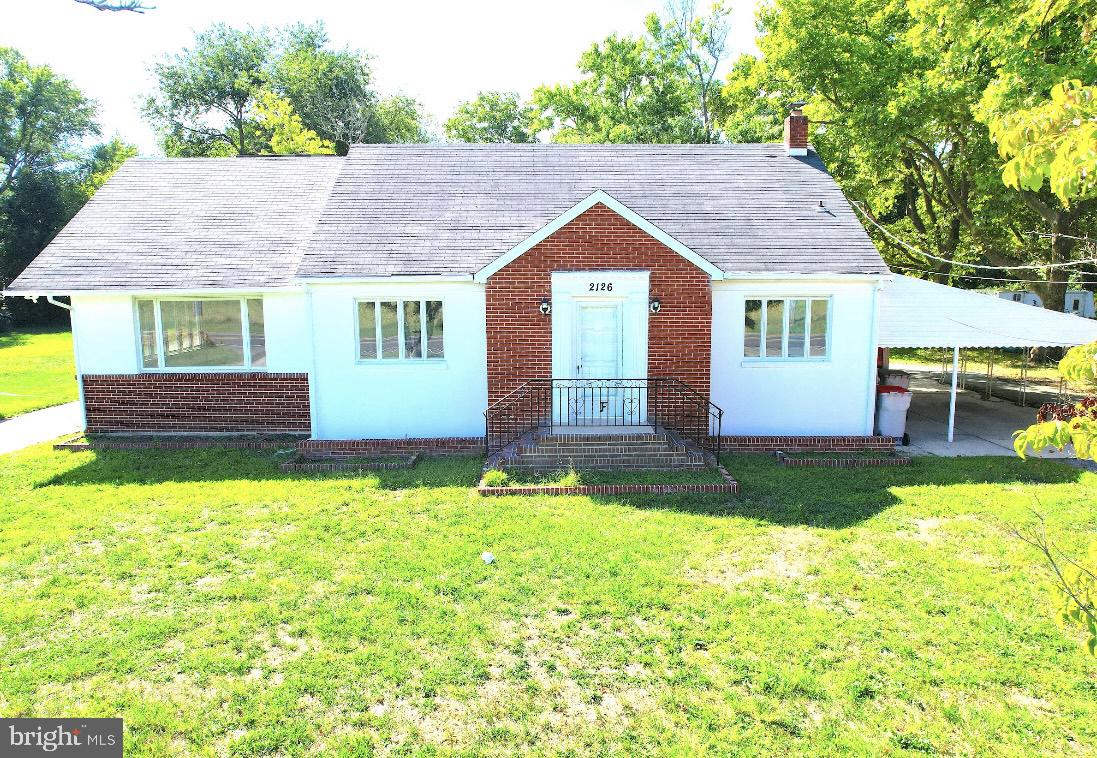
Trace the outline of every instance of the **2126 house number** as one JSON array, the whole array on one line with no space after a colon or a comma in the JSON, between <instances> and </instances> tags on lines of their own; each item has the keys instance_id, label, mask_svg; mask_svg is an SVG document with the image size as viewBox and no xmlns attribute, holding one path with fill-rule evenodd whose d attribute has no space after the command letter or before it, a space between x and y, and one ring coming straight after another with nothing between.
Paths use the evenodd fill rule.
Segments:
<instances>
[{"instance_id":1,"label":"2126 house number","mask_svg":"<svg viewBox=\"0 0 1097 758\"><path fill-rule=\"evenodd\" d=\"M594 292L599 291L613 291L613 282L588 282L588 291Z\"/></svg>"}]
</instances>

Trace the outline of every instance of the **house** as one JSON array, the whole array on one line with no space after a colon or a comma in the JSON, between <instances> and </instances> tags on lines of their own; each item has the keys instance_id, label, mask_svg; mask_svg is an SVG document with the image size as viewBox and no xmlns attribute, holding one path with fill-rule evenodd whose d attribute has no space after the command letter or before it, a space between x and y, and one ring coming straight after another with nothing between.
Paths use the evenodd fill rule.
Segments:
<instances>
[{"instance_id":1,"label":"house","mask_svg":"<svg viewBox=\"0 0 1097 758\"><path fill-rule=\"evenodd\" d=\"M1026 290L1006 290L998 293L998 297L1005 300L1037 307L1043 307L1043 300L1037 293Z\"/></svg>"},{"instance_id":2,"label":"house","mask_svg":"<svg viewBox=\"0 0 1097 758\"><path fill-rule=\"evenodd\" d=\"M695 440L716 439L741 449L774 447L792 436L864 441L873 435L879 292L893 277L807 139L807 119L796 109L788 116L784 145L356 145L347 156L129 160L8 289L7 296L70 297L79 385L89 433L298 433L322 446L368 440L375 446L462 450L498 447L541 426L640 429L663 426Z\"/></svg>"},{"instance_id":3,"label":"house","mask_svg":"<svg viewBox=\"0 0 1097 758\"><path fill-rule=\"evenodd\" d=\"M1087 318L1097 318L1097 307L1095 307L1095 297L1094 293L1086 290L1068 290L1065 295L1064 312L1071 313Z\"/></svg>"}]
</instances>

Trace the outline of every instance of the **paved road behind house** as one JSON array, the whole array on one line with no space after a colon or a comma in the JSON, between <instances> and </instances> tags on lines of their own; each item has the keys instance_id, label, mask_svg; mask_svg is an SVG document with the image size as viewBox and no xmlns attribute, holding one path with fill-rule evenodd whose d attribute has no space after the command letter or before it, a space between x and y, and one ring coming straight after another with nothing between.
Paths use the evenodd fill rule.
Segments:
<instances>
[{"instance_id":1,"label":"paved road behind house","mask_svg":"<svg viewBox=\"0 0 1097 758\"><path fill-rule=\"evenodd\" d=\"M0 454L9 453L36 444L79 431L82 423L79 403L75 401L31 412L0 422Z\"/></svg>"}]
</instances>

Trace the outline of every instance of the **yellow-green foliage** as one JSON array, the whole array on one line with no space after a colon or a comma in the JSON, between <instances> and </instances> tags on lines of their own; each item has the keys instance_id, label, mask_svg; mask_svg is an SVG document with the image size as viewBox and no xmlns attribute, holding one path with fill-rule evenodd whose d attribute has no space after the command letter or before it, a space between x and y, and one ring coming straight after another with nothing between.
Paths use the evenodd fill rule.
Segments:
<instances>
[{"instance_id":1,"label":"yellow-green foliage","mask_svg":"<svg viewBox=\"0 0 1097 758\"><path fill-rule=\"evenodd\" d=\"M493 469L486 472L483 477L483 482L486 487L501 487L506 485L509 480L508 474L503 470Z\"/></svg>"},{"instance_id":2,"label":"yellow-green foliage","mask_svg":"<svg viewBox=\"0 0 1097 758\"><path fill-rule=\"evenodd\" d=\"M1052 87L1050 99L1032 108L1015 112L989 122L990 131L1003 158L1009 158L1003 169L1003 181L1009 187L1038 191L1047 179L1051 189L1065 205L1073 198L1086 197L1097 191L1097 86L1083 86L1081 80L1069 80Z\"/></svg>"},{"instance_id":3,"label":"yellow-green foliage","mask_svg":"<svg viewBox=\"0 0 1097 758\"><path fill-rule=\"evenodd\" d=\"M1051 446L1061 450L1069 444L1073 445L1077 458L1097 460L1097 411L1092 406L1087 408L1078 404L1078 415L1068 420L1054 420L1037 423L1014 433L1014 449L1024 459L1029 448L1037 452ZM1059 364L1060 372L1069 381L1085 385L1097 385L1097 342L1070 349Z\"/></svg>"},{"instance_id":4,"label":"yellow-green foliage","mask_svg":"<svg viewBox=\"0 0 1097 758\"><path fill-rule=\"evenodd\" d=\"M279 155L306 154L334 154L334 146L332 142L322 139L313 131L305 127L301 119L294 110L290 101L267 90L260 95L254 107L255 115L261 128L271 132L270 141L272 153Z\"/></svg>"}]
</instances>

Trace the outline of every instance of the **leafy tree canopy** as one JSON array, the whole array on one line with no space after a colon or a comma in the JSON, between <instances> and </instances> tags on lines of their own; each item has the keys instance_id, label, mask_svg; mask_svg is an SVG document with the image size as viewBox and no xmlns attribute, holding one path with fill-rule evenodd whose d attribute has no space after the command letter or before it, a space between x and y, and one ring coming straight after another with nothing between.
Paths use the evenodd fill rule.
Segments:
<instances>
[{"instance_id":1,"label":"leafy tree canopy","mask_svg":"<svg viewBox=\"0 0 1097 758\"><path fill-rule=\"evenodd\" d=\"M975 0L775 0L759 12L761 58L737 62L722 91L720 122L726 134L753 136L761 130L779 140L776 105L784 111L790 100L807 99L806 112L817 126L811 140L849 196L863 203L875 220L898 237L945 259L1004 266L1068 261L1075 253L1070 235L1082 236L1095 227L1092 210L1081 205L1066 212L1049 204L1050 193L1008 188L1001 180L1002 162L988 126L991 109L1032 105L1018 82L1046 82L1048 89L1062 72L1077 69L1082 59L1069 49L1077 37L1066 28L1046 35L1038 58L1059 60L1055 73L1021 65L1028 54L1011 43L991 44L990 40L1013 35L1011 13L992 10L1026 0L990 4ZM915 255L878 237L889 262L948 278L976 271ZM1067 274L1058 268L1044 285L1034 285L1050 306L1061 307ZM1053 242L1033 236L1032 230L1056 234ZM1071 26L1066 14L1052 26Z\"/></svg>"},{"instance_id":2,"label":"leafy tree canopy","mask_svg":"<svg viewBox=\"0 0 1097 758\"><path fill-rule=\"evenodd\" d=\"M160 131L164 148L169 155L243 155L275 152L270 140L272 129L259 123L258 103L270 92L283 100L279 112L286 113L287 104L304 129L314 133L321 142L332 142L339 153L344 154L354 142L424 141L429 137L419 103L403 96L381 100L373 88L368 58L358 50L330 50L323 24L298 25L275 31L264 28L235 29L220 23L197 35L194 45L152 67L158 82L157 92L146 99L144 114Z\"/></svg>"},{"instance_id":3,"label":"leafy tree canopy","mask_svg":"<svg viewBox=\"0 0 1097 758\"><path fill-rule=\"evenodd\" d=\"M446 138L455 142L484 143L529 143L537 141L534 131L535 111L531 105L522 103L517 92L482 91L472 100L461 103L444 126Z\"/></svg>"},{"instance_id":4,"label":"leafy tree canopy","mask_svg":"<svg viewBox=\"0 0 1097 758\"><path fill-rule=\"evenodd\" d=\"M49 167L72 158L82 139L100 132L95 120L95 103L87 98L66 79L55 74L49 66L31 64L16 49L0 47L0 198L10 191L22 172Z\"/></svg>"}]
</instances>

